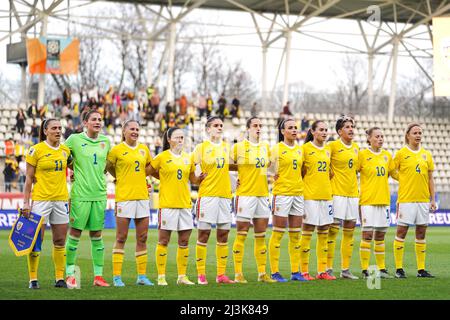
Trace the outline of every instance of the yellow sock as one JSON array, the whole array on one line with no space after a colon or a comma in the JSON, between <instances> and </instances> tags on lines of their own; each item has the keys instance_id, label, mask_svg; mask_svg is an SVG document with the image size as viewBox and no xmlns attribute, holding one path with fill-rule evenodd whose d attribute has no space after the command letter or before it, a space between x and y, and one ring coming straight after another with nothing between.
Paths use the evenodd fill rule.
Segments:
<instances>
[{"instance_id":1,"label":"yellow sock","mask_svg":"<svg viewBox=\"0 0 450 320\"><path fill-rule=\"evenodd\" d=\"M256 261L257 266L258 274L262 274L266 272L267 250L266 244L265 241L265 232L261 232L263 233L255 233L254 244L254 253Z\"/></svg>"},{"instance_id":2,"label":"yellow sock","mask_svg":"<svg viewBox=\"0 0 450 320\"><path fill-rule=\"evenodd\" d=\"M138 276L139 275L144 275L146 274L146 270L148 257L147 250L143 250L145 251L136 252L135 255L137 271Z\"/></svg>"},{"instance_id":3,"label":"yellow sock","mask_svg":"<svg viewBox=\"0 0 450 320\"><path fill-rule=\"evenodd\" d=\"M327 250L328 230L318 230L317 233L316 256L317 254L317 269L319 274L325 272L327 267L327 254L328 256Z\"/></svg>"},{"instance_id":4,"label":"yellow sock","mask_svg":"<svg viewBox=\"0 0 450 320\"><path fill-rule=\"evenodd\" d=\"M124 250L122 249L115 249L113 248L112 256L113 270L113 276L121 276L122 267L124 259Z\"/></svg>"},{"instance_id":5,"label":"yellow sock","mask_svg":"<svg viewBox=\"0 0 450 320\"><path fill-rule=\"evenodd\" d=\"M158 276L163 275L165 275L166 271L167 257L167 251L168 253L167 247L158 243L156 247L156 253L155 251Z\"/></svg>"},{"instance_id":6,"label":"yellow sock","mask_svg":"<svg viewBox=\"0 0 450 320\"><path fill-rule=\"evenodd\" d=\"M184 247L178 246L176 259L177 263L178 276L185 275L186 275L187 270L187 266L189 254L189 249L188 247Z\"/></svg>"},{"instance_id":7,"label":"yellow sock","mask_svg":"<svg viewBox=\"0 0 450 320\"><path fill-rule=\"evenodd\" d=\"M28 268L30 281L33 280L37 280L37 273L39 264L40 256L40 252L31 252L28 256L27 263L28 261Z\"/></svg>"},{"instance_id":8,"label":"yellow sock","mask_svg":"<svg viewBox=\"0 0 450 320\"><path fill-rule=\"evenodd\" d=\"M301 228L289 228L289 242L288 247L289 255L290 259L291 273L295 273L299 272L300 264L300 252L301 245L300 247Z\"/></svg>"},{"instance_id":9,"label":"yellow sock","mask_svg":"<svg viewBox=\"0 0 450 320\"><path fill-rule=\"evenodd\" d=\"M381 241L375 240L375 246L374 250L375 254L376 262L378 269L379 270L385 269L385 242L386 241L382 240Z\"/></svg>"},{"instance_id":10,"label":"yellow sock","mask_svg":"<svg viewBox=\"0 0 450 320\"><path fill-rule=\"evenodd\" d=\"M404 245L405 239L402 239L396 236L393 244L394 252L395 268L398 269L404 268L403 267Z\"/></svg>"},{"instance_id":11,"label":"yellow sock","mask_svg":"<svg viewBox=\"0 0 450 320\"><path fill-rule=\"evenodd\" d=\"M207 249L207 245L206 243L202 243L197 241L196 250L196 262L197 274L199 275L203 274L204 276L206 273L206 263Z\"/></svg>"},{"instance_id":12,"label":"yellow sock","mask_svg":"<svg viewBox=\"0 0 450 320\"><path fill-rule=\"evenodd\" d=\"M416 239L415 244L416 257L417 267L418 270L425 270L425 266L426 248L426 240L420 240Z\"/></svg>"},{"instance_id":13,"label":"yellow sock","mask_svg":"<svg viewBox=\"0 0 450 320\"><path fill-rule=\"evenodd\" d=\"M351 229L343 228L343 236L341 244L341 269L344 270L349 270L353 251L353 239L354 229Z\"/></svg>"},{"instance_id":14,"label":"yellow sock","mask_svg":"<svg viewBox=\"0 0 450 320\"><path fill-rule=\"evenodd\" d=\"M339 227L338 225L334 225L332 224L329 229L328 231L327 244L327 269L333 269L334 256L335 254L336 241L339 231Z\"/></svg>"},{"instance_id":15,"label":"yellow sock","mask_svg":"<svg viewBox=\"0 0 450 320\"><path fill-rule=\"evenodd\" d=\"M273 227L272 233L269 242L269 257L271 273L273 274L274 273L279 272L279 264L280 250L281 240L284 234L285 229L283 228Z\"/></svg>"},{"instance_id":16,"label":"yellow sock","mask_svg":"<svg viewBox=\"0 0 450 320\"><path fill-rule=\"evenodd\" d=\"M362 239L360 243L360 248L359 253L360 251L360 257L361 269L364 270L368 270L370 260L371 250L371 241L372 240L368 241Z\"/></svg>"},{"instance_id":17,"label":"yellow sock","mask_svg":"<svg viewBox=\"0 0 450 320\"><path fill-rule=\"evenodd\" d=\"M217 276L223 275L225 274L228 256L228 243L217 243L216 246L216 250L217 270Z\"/></svg>"},{"instance_id":18,"label":"yellow sock","mask_svg":"<svg viewBox=\"0 0 450 320\"><path fill-rule=\"evenodd\" d=\"M302 233L300 243L301 250L300 251L301 272L304 273L308 273L309 271L309 265L310 247L312 235L312 231L302 231Z\"/></svg>"},{"instance_id":19,"label":"yellow sock","mask_svg":"<svg viewBox=\"0 0 450 320\"><path fill-rule=\"evenodd\" d=\"M242 269L244 253L244 243L247 236L247 232L245 231L238 231L233 246L233 256L235 273L238 274L242 274L243 269Z\"/></svg>"},{"instance_id":20,"label":"yellow sock","mask_svg":"<svg viewBox=\"0 0 450 320\"><path fill-rule=\"evenodd\" d=\"M53 252L52 252L54 264L55 272L55 279L57 280L64 279L65 268L66 262L66 255L65 246L54 246L53 248Z\"/></svg>"}]
</instances>

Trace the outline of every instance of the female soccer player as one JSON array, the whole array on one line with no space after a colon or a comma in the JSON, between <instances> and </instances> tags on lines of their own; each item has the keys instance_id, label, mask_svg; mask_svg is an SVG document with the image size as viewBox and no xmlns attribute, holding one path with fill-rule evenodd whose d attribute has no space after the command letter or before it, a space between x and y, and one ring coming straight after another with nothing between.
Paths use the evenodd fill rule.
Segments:
<instances>
[{"instance_id":1,"label":"female soccer player","mask_svg":"<svg viewBox=\"0 0 450 320\"><path fill-rule=\"evenodd\" d=\"M152 160L147 173L155 176L159 175L160 182L159 201L158 242L156 249L156 260L158 275L158 285L168 285L165 277L167 260L168 246L172 230L178 232L177 266L178 270L178 277L177 284L186 285L194 285L186 275L189 252L188 242L193 226L191 211L192 204L190 194L189 181L199 185L202 175L199 179L195 175L195 165L191 160L191 156L183 151L184 139L184 134L182 130L176 127L171 127L164 133L163 142L163 152L159 154Z\"/></svg>"},{"instance_id":2,"label":"female soccer player","mask_svg":"<svg viewBox=\"0 0 450 320\"><path fill-rule=\"evenodd\" d=\"M279 282L284 282L288 281L279 272L280 244L286 228L288 225L289 237L289 253L291 269L291 280L301 281L305 281L299 271L300 263L300 237L301 233L302 217L304 213L304 206L303 191L304 187L301 172L303 161L302 148L296 142L298 131L296 123L294 119L288 119L281 122L278 129L279 133L279 143L272 148L271 153L271 166L269 170L273 170L276 178L273 186L272 213L272 220L273 228L271 237L269 243L269 256L271 271L271 278Z\"/></svg>"},{"instance_id":3,"label":"female soccer player","mask_svg":"<svg viewBox=\"0 0 450 320\"><path fill-rule=\"evenodd\" d=\"M398 210L397 211L397 231L394 243L394 255L396 267L395 277L400 278L407 278L403 268L403 263L404 243L409 225L416 225L416 230L415 251L418 271L417 277L431 278L435 277L425 270L425 264L426 244L425 235L428 223L430 210L435 212L436 208L433 173L434 165L431 153L422 147L421 143L423 132L421 126L415 122L407 126L405 137L405 146L397 152L394 158L394 162L399 174Z\"/></svg>"},{"instance_id":4,"label":"female soccer player","mask_svg":"<svg viewBox=\"0 0 450 320\"><path fill-rule=\"evenodd\" d=\"M317 119L311 126L306 136L304 145L302 146L303 160L302 174L305 187L304 194L304 213L302 229L301 248L301 264L302 274L305 280L315 280L309 274L309 263L310 245L312 234L317 225L317 243L316 248L318 273L316 279L335 280L336 278L326 272L327 258L327 240L329 228L333 221L332 191L330 179L330 148L325 144L328 134L328 128L325 122Z\"/></svg>"},{"instance_id":5,"label":"female soccer player","mask_svg":"<svg viewBox=\"0 0 450 320\"><path fill-rule=\"evenodd\" d=\"M195 209L197 218L198 237L196 248L196 261L198 276L198 284L204 285L208 284L206 277L206 266L207 244L211 231L211 225L216 223L217 229L217 237L216 252L217 270L216 283L235 283L225 275L228 253L228 237L231 226L232 217L231 214L231 186L229 174L230 145L222 140L223 124L222 120L218 117L209 117L206 123L206 129L209 139L198 145L196 147L193 153L193 163L200 165L201 171L206 177L199 186L199 196L197 200Z\"/></svg>"},{"instance_id":6,"label":"female soccer player","mask_svg":"<svg viewBox=\"0 0 450 320\"><path fill-rule=\"evenodd\" d=\"M266 272L267 250L265 239L265 234L270 216L268 183L267 178L267 169L269 165L270 155L269 145L265 142L260 142L261 126L261 120L256 117L252 117L247 120L246 126L248 134L248 138L241 142L237 143L233 146L232 159L234 163L238 165L238 176L239 184L236 191L236 197L235 202L237 233L233 247L233 253L235 272L235 282L240 283L248 283L243 274L242 264L244 253L244 244L252 220L255 234L254 252L256 260L258 272L258 281L271 283L276 281L271 278Z\"/></svg>"},{"instance_id":7,"label":"female soccer player","mask_svg":"<svg viewBox=\"0 0 450 320\"><path fill-rule=\"evenodd\" d=\"M379 276L382 278L392 278L387 271L385 265L385 235L390 223L390 195L388 179L389 175L396 179L397 177L394 163L391 154L382 148L384 138L382 130L377 127L373 127L366 131L369 148L359 152L358 168L360 172L360 209L361 217L362 237L360 245L360 258L363 278L367 278L371 251L371 244L373 237L375 241L375 253L376 263L379 270Z\"/></svg>"},{"instance_id":8,"label":"female soccer player","mask_svg":"<svg viewBox=\"0 0 450 320\"><path fill-rule=\"evenodd\" d=\"M136 243L135 256L138 276L136 283L139 285L154 285L146 276L147 258L147 245L146 245L149 222L150 209L149 196L146 178L146 168L150 163L152 159L150 152L147 146L138 142L140 125L136 120L129 120L124 123L122 128L123 138L123 142L113 147L107 157L107 169L116 179L116 190L115 194L116 208L116 241L114 245L112 257L113 263L113 284L117 287L121 287L126 286L122 280L121 274L124 257L124 248L128 233L130 221L134 219L136 231Z\"/></svg>"},{"instance_id":9,"label":"female soccer player","mask_svg":"<svg viewBox=\"0 0 450 320\"><path fill-rule=\"evenodd\" d=\"M59 120L52 118L44 121L40 129L40 143L31 147L26 157L27 166L24 194L24 205L22 213L28 218L31 211L44 217L44 224L42 225L40 237L44 240L45 225L49 220L52 228L53 246L53 256L55 271L55 287L62 288L68 288L64 280L65 258L66 252L64 247L65 243L69 220L68 209L68 192L66 180L66 172L67 162L70 155L70 150L65 146L60 144L60 139L62 135L62 128ZM40 241L28 256L28 267L30 280L29 289L40 289L37 276L41 247ZM30 206L30 195L32 202Z\"/></svg>"},{"instance_id":10,"label":"female soccer player","mask_svg":"<svg viewBox=\"0 0 450 320\"><path fill-rule=\"evenodd\" d=\"M77 288L77 282L74 275L77 251L81 235L83 230L89 230L94 273L94 286L106 287L110 285L103 279L104 251L104 245L102 237L102 230L104 226L106 204L107 202L105 174L107 155L110 149L110 143L108 138L100 133L102 129L102 118L100 113L94 109L84 114L83 124L86 128L86 132L71 135L64 144L71 149L73 160L74 179L71 191L70 214L70 229L66 247L67 257L66 280L68 288Z\"/></svg>"},{"instance_id":11,"label":"female soccer player","mask_svg":"<svg viewBox=\"0 0 450 320\"><path fill-rule=\"evenodd\" d=\"M353 238L354 230L359 212L359 194L357 176L357 166L359 147L353 140L355 124L351 117L341 116L336 123L336 131L339 136L338 140L333 141L328 144L331 152L331 165L332 175L331 182L333 198L333 212L334 222L330 227L328 235L327 272L332 276L336 240L342 220L343 226L343 237L341 243L341 272L340 277L346 279L359 279L350 272L350 264L353 248Z\"/></svg>"}]
</instances>

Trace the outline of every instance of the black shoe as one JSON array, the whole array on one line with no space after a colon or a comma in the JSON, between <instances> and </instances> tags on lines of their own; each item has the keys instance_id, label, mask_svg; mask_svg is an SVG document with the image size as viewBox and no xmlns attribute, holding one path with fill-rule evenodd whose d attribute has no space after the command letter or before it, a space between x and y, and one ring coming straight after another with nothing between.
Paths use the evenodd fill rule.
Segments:
<instances>
[{"instance_id":1,"label":"black shoe","mask_svg":"<svg viewBox=\"0 0 450 320\"><path fill-rule=\"evenodd\" d=\"M58 279L60 280L55 281L55 283L54 287L57 288L67 288L67 284L66 283L63 279Z\"/></svg>"},{"instance_id":2,"label":"black shoe","mask_svg":"<svg viewBox=\"0 0 450 320\"><path fill-rule=\"evenodd\" d=\"M435 276L434 276L427 271L423 269L419 270L418 271L417 277L430 278L435 278Z\"/></svg>"},{"instance_id":3,"label":"black shoe","mask_svg":"<svg viewBox=\"0 0 450 320\"><path fill-rule=\"evenodd\" d=\"M400 279L404 278L408 278L407 277L403 269L401 268L399 269L397 269L395 273L395 277Z\"/></svg>"},{"instance_id":4,"label":"black shoe","mask_svg":"<svg viewBox=\"0 0 450 320\"><path fill-rule=\"evenodd\" d=\"M31 281L30 281L29 285L29 289L40 289L39 283L38 280L33 280Z\"/></svg>"},{"instance_id":5,"label":"black shoe","mask_svg":"<svg viewBox=\"0 0 450 320\"><path fill-rule=\"evenodd\" d=\"M380 268L379 273L380 278L387 279L391 279L393 278L388 272L386 269L381 269Z\"/></svg>"},{"instance_id":6,"label":"black shoe","mask_svg":"<svg viewBox=\"0 0 450 320\"><path fill-rule=\"evenodd\" d=\"M362 270L362 278L365 279L369 278L369 274L367 270Z\"/></svg>"}]
</instances>

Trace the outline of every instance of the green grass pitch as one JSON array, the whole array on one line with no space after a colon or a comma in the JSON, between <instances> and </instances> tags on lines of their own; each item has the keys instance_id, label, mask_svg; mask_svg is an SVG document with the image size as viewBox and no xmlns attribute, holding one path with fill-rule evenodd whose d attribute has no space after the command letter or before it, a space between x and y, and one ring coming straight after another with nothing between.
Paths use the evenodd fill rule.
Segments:
<instances>
[{"instance_id":1,"label":"green grass pitch","mask_svg":"<svg viewBox=\"0 0 450 320\"><path fill-rule=\"evenodd\" d=\"M123 279L126 284L125 288L98 288L92 286L93 275L90 254L90 242L87 234L83 234L79 250L77 262L81 269L81 290L71 290L57 289L53 287L53 265L51 257L51 232L47 229L39 269L40 290L27 289L28 283L27 263L25 257L15 257L8 244L9 231L0 231L0 299L23 299L27 300L42 299L76 299L91 300L95 299L140 300L148 299L157 300L232 300L237 299L256 300L359 299L373 300L386 299L390 300L399 299L450 299L450 228L440 227L430 227L427 236L427 269L435 275L435 279L416 279L416 266L412 228L407 238L405 254L405 270L409 277L405 279L390 279L382 280L380 290L369 289L365 280L347 280L276 283L272 284L258 283L253 248L253 231L249 232L245 249L244 272L249 284L219 285L215 283L215 240L215 231L212 232L208 247L207 270L209 285L205 286L198 285L186 287L176 285L176 245L177 235L173 232L169 250L167 272L168 287L139 287L135 285L136 271L134 256L134 231L130 229L123 268ZM106 250L104 276L110 283L112 279L112 269L111 254L115 236L115 230L105 230L104 237ZM149 229L148 248L149 252L148 275L152 281L156 280L156 269L154 252L157 240L157 230ZM396 229L391 227L387 235L386 250L386 262L388 270L393 274L394 266L392 243ZM288 238L286 233L283 239L280 261L280 271L287 278L290 274L289 258L287 251ZM191 234L188 274L191 280L196 281L195 256L196 230ZM355 233L355 245L352 263L352 270L354 274L360 275L358 247L360 238L360 228ZM234 278L231 248L236 232L233 228L229 240L230 247L227 274ZM310 263L311 274L316 275L315 234L313 236ZM341 232L338 239L335 262L335 270L339 271L339 251ZM372 252L371 264L375 264L374 256ZM267 243L270 236L270 228L267 237Z\"/></svg>"}]
</instances>

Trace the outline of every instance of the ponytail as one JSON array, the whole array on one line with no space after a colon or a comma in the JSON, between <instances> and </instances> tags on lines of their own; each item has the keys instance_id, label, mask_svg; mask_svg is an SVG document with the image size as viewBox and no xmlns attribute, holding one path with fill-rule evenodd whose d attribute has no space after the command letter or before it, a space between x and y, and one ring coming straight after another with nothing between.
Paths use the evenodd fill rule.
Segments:
<instances>
[{"instance_id":1,"label":"ponytail","mask_svg":"<svg viewBox=\"0 0 450 320\"><path fill-rule=\"evenodd\" d=\"M315 131L317 128L318 124L322 122L322 123L325 122L321 120L317 120L313 122L310 129L307 132L307 134L305 138L304 143L305 144L309 142L314 140L313 131Z\"/></svg>"},{"instance_id":2,"label":"ponytail","mask_svg":"<svg viewBox=\"0 0 450 320\"><path fill-rule=\"evenodd\" d=\"M52 121L59 121L58 119L54 118L51 118L44 120L40 127L39 132L39 141L41 142L45 141L47 137L45 133L44 132L48 127L49 123Z\"/></svg>"},{"instance_id":3,"label":"ponytail","mask_svg":"<svg viewBox=\"0 0 450 320\"><path fill-rule=\"evenodd\" d=\"M170 149L170 145L169 140L174 132L180 128L177 127L171 127L166 130L163 136L163 151L168 150Z\"/></svg>"},{"instance_id":4,"label":"ponytail","mask_svg":"<svg viewBox=\"0 0 450 320\"><path fill-rule=\"evenodd\" d=\"M130 120L127 120L123 123L122 128L122 141L125 141L125 138L124 131L128 126L131 122L136 122L140 128L140 124L139 121L132 119L128 119Z\"/></svg>"}]
</instances>

